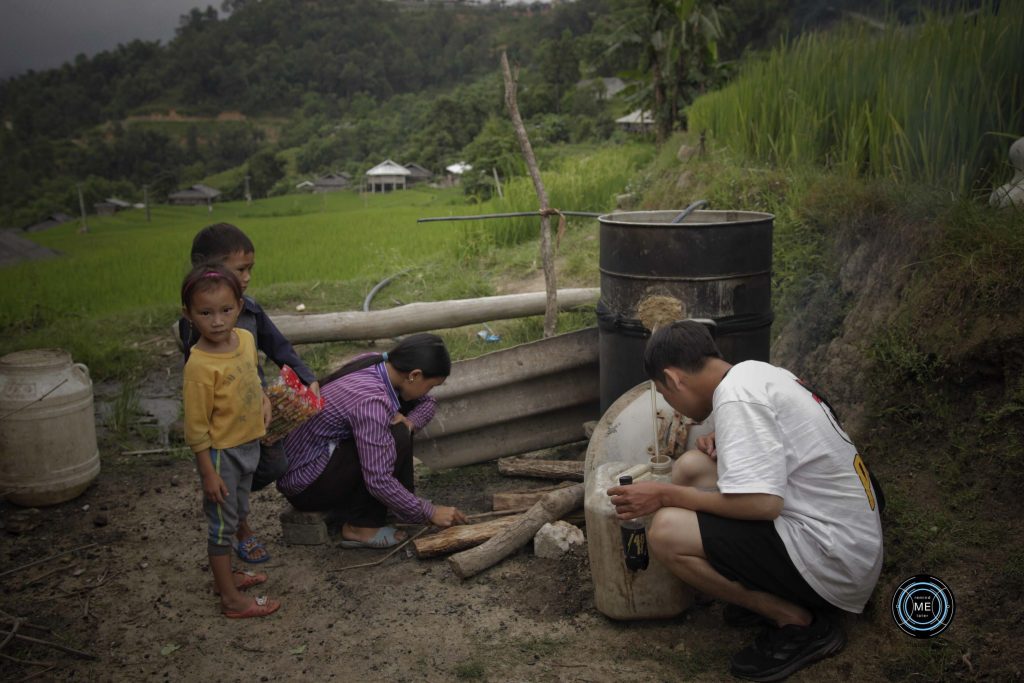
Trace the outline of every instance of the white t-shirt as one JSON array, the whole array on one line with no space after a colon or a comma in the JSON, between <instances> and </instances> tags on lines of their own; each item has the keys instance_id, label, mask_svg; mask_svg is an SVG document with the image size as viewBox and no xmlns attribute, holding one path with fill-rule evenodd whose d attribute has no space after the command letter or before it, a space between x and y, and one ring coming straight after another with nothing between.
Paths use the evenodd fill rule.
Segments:
<instances>
[{"instance_id":1,"label":"white t-shirt","mask_svg":"<svg viewBox=\"0 0 1024 683\"><path fill-rule=\"evenodd\" d=\"M875 495L856 449L826 406L805 389L791 372L759 361L746 361L733 366L716 390L713 399L718 461L719 488L722 493L766 493L782 497L785 504L774 524L793 562L809 585L832 605L860 614L878 579L882 563L882 533Z\"/></svg>"}]
</instances>

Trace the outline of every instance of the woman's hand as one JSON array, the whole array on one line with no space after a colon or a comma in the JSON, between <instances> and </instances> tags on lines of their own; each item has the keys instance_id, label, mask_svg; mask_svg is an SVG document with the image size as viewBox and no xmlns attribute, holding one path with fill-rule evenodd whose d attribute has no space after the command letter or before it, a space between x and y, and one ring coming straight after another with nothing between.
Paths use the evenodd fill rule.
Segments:
<instances>
[{"instance_id":1,"label":"woman's hand","mask_svg":"<svg viewBox=\"0 0 1024 683\"><path fill-rule=\"evenodd\" d=\"M449 527L456 524L465 524L467 520L464 514L456 507L440 506L435 506L435 511L433 515L430 519L431 523L439 527Z\"/></svg>"},{"instance_id":2,"label":"woman's hand","mask_svg":"<svg viewBox=\"0 0 1024 683\"><path fill-rule=\"evenodd\" d=\"M391 425L393 425L401 423L405 425L411 434L414 432L415 428L412 422L403 414L399 412L395 414L391 420Z\"/></svg>"},{"instance_id":3,"label":"woman's hand","mask_svg":"<svg viewBox=\"0 0 1024 683\"><path fill-rule=\"evenodd\" d=\"M308 389L314 393L318 397L320 397L320 387L319 382L315 381L308 385Z\"/></svg>"},{"instance_id":4,"label":"woman's hand","mask_svg":"<svg viewBox=\"0 0 1024 683\"><path fill-rule=\"evenodd\" d=\"M715 439L715 432L711 432L696 439L696 447L701 451L707 454L713 461L717 461L717 453Z\"/></svg>"}]
</instances>

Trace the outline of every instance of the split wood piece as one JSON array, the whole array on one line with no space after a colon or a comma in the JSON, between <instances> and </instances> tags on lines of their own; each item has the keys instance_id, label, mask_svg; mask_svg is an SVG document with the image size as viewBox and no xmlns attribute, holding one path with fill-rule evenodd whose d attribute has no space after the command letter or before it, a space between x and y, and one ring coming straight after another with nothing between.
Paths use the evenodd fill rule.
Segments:
<instances>
[{"instance_id":1,"label":"split wood piece","mask_svg":"<svg viewBox=\"0 0 1024 683\"><path fill-rule=\"evenodd\" d=\"M584 455L587 449L588 443L585 439L578 441L519 454L515 457L531 460L555 460L570 453L574 453L580 456Z\"/></svg>"},{"instance_id":2,"label":"split wood piece","mask_svg":"<svg viewBox=\"0 0 1024 683\"><path fill-rule=\"evenodd\" d=\"M507 457L498 459L499 473L506 476L532 477L575 481L582 482L584 478L584 461L543 460L526 460L515 457Z\"/></svg>"},{"instance_id":3,"label":"split wood piece","mask_svg":"<svg viewBox=\"0 0 1024 683\"><path fill-rule=\"evenodd\" d=\"M327 571L345 571L351 569L376 566L381 564L394 555L411 542L427 531L430 527L424 527L414 534L398 545L383 557L375 561L346 566L336 569L332 569Z\"/></svg>"},{"instance_id":4,"label":"split wood piece","mask_svg":"<svg viewBox=\"0 0 1024 683\"><path fill-rule=\"evenodd\" d=\"M521 508L527 509L535 503L548 492L568 487L574 485L572 482L564 482L556 486L540 488L527 491L501 492L493 494L492 499L492 510L499 511Z\"/></svg>"},{"instance_id":5,"label":"split wood piece","mask_svg":"<svg viewBox=\"0 0 1024 683\"><path fill-rule=\"evenodd\" d=\"M515 523L481 545L452 556L448 561L456 575L463 579L471 577L496 564L532 540L536 533L544 524L553 522L582 506L584 499L584 484L577 484L570 487L558 489L545 494L525 515L514 517Z\"/></svg>"},{"instance_id":6,"label":"split wood piece","mask_svg":"<svg viewBox=\"0 0 1024 683\"><path fill-rule=\"evenodd\" d=\"M493 519L476 524L453 526L436 533L415 540L413 544L417 557L421 559L426 559L465 550L485 542L506 528L516 523L523 515L513 515Z\"/></svg>"}]
</instances>

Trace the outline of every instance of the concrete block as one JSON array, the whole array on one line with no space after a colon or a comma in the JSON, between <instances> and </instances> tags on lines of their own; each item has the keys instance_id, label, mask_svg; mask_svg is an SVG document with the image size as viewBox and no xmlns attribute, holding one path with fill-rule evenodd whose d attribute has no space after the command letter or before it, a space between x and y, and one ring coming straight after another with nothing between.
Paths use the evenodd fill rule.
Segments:
<instances>
[{"instance_id":1,"label":"concrete block","mask_svg":"<svg viewBox=\"0 0 1024 683\"><path fill-rule=\"evenodd\" d=\"M293 509L289 509L279 515L282 528L282 538L286 544L295 545L318 545L328 543L327 527L324 521L325 513L317 512L304 512Z\"/></svg>"},{"instance_id":2,"label":"concrete block","mask_svg":"<svg viewBox=\"0 0 1024 683\"><path fill-rule=\"evenodd\" d=\"M585 538L583 532L577 527L567 522L559 520L553 523L547 523L537 532L534 538L534 552L536 556L552 559L557 559L576 548L582 548L585 544Z\"/></svg>"}]
</instances>

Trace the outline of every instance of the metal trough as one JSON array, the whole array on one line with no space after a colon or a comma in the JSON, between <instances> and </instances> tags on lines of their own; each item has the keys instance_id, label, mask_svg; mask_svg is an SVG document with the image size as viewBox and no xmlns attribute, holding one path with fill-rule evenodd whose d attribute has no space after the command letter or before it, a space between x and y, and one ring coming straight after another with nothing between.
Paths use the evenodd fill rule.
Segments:
<instances>
[{"instance_id":1,"label":"metal trough","mask_svg":"<svg viewBox=\"0 0 1024 683\"><path fill-rule=\"evenodd\" d=\"M452 372L446 383L432 392L438 401L438 410L430 424L417 435L415 453L429 467L442 468L471 464L584 439L583 422L599 418L598 328L588 328L495 352L453 364Z\"/></svg>"}]
</instances>

